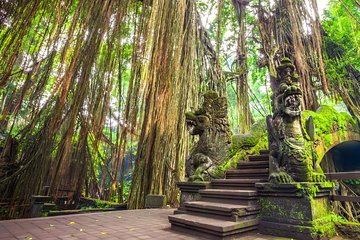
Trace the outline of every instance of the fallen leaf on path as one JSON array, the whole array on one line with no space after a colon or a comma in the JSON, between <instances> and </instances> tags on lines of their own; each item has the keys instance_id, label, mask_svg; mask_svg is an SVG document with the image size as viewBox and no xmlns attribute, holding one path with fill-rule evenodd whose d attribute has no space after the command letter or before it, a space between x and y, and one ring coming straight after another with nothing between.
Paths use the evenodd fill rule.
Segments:
<instances>
[{"instance_id":1,"label":"fallen leaf on path","mask_svg":"<svg viewBox=\"0 0 360 240\"><path fill-rule=\"evenodd\" d=\"M71 225L74 225L76 223L72 221L68 223Z\"/></svg>"}]
</instances>

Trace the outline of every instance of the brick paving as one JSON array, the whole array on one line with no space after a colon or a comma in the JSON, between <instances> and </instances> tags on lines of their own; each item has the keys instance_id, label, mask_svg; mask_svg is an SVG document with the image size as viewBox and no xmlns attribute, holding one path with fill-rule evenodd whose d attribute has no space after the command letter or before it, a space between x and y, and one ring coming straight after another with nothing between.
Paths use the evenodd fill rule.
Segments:
<instances>
[{"instance_id":1,"label":"brick paving","mask_svg":"<svg viewBox=\"0 0 360 240\"><path fill-rule=\"evenodd\" d=\"M17 239L25 239L29 240L42 239L90 239L123 239L127 240L144 239L165 239L170 240L177 239L182 240L205 239L189 235L171 230L168 220L168 215L172 214L175 209L145 209L141 210L131 210L72 215L64 216L40 218L0 221L0 240ZM259 234L254 234L241 238L243 240L264 240L281 239L268 236L264 236Z\"/></svg>"}]
</instances>

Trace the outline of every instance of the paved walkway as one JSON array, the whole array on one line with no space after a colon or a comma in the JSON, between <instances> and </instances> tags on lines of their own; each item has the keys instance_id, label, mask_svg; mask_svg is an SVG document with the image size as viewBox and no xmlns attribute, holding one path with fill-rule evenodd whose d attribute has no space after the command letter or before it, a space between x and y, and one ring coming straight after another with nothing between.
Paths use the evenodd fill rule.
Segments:
<instances>
[{"instance_id":1,"label":"paved walkway","mask_svg":"<svg viewBox=\"0 0 360 240\"><path fill-rule=\"evenodd\" d=\"M24 219L16 220L0 221L0 240L17 239L25 239L29 240L40 239L99 239L122 239L126 240L143 239L165 239L170 240L181 239L192 240L201 238L176 232L170 229L170 225L168 221L168 215L172 214L175 209L146 209L142 210L134 210L94 213L42 218ZM256 234L240 238L243 240L274 240L278 238Z\"/></svg>"}]
</instances>

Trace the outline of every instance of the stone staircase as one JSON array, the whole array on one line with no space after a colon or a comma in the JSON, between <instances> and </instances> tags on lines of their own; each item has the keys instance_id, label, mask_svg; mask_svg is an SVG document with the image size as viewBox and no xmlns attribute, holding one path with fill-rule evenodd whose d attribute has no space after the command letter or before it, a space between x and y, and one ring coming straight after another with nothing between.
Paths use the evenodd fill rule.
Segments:
<instances>
[{"instance_id":1,"label":"stone staircase","mask_svg":"<svg viewBox=\"0 0 360 240\"><path fill-rule=\"evenodd\" d=\"M239 163L236 170L227 170L225 179L216 179L211 181L210 188L199 190L201 198L197 201L185 202L185 208L181 211L177 211L181 214L176 214L169 217L172 229L201 236L206 236L206 239L231 239L235 237L243 235L248 232L258 229L258 222L257 215L260 209L257 202L258 198L257 191L255 187L255 183L262 182L266 182L268 178L269 154L267 150L261 150L260 155L254 156L249 156L249 161Z\"/></svg>"}]
</instances>

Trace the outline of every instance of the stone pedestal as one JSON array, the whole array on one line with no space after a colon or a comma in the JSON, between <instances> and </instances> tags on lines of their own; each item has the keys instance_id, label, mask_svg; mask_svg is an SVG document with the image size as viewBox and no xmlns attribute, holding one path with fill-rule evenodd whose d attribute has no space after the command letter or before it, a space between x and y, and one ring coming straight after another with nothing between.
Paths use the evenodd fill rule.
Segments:
<instances>
[{"instance_id":1,"label":"stone pedestal","mask_svg":"<svg viewBox=\"0 0 360 240\"><path fill-rule=\"evenodd\" d=\"M166 206L166 196L164 195L154 195L150 194L146 196L145 203L145 208L165 208Z\"/></svg>"},{"instance_id":2,"label":"stone pedestal","mask_svg":"<svg viewBox=\"0 0 360 240\"><path fill-rule=\"evenodd\" d=\"M42 216L43 208L45 203L48 203L53 199L49 196L42 196L38 195L36 196L32 196L31 203L31 208L30 217L40 217Z\"/></svg>"},{"instance_id":3,"label":"stone pedestal","mask_svg":"<svg viewBox=\"0 0 360 240\"><path fill-rule=\"evenodd\" d=\"M181 192L180 199L180 206L174 213L176 214L185 212L184 211L184 206L185 202L192 201L200 200L200 197L199 190L206 189L210 186L210 182L177 182L177 186L178 186Z\"/></svg>"},{"instance_id":4,"label":"stone pedestal","mask_svg":"<svg viewBox=\"0 0 360 240\"><path fill-rule=\"evenodd\" d=\"M333 183L328 182L326 183L304 183L282 184L260 183L256 184L260 198L259 203L261 207L259 229L260 233L265 234L298 239L302 240L317 239L324 237L330 237L334 236L336 232L328 204L328 197L333 186Z\"/></svg>"}]
</instances>

